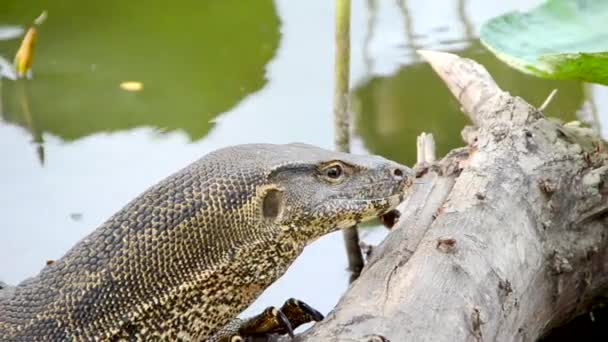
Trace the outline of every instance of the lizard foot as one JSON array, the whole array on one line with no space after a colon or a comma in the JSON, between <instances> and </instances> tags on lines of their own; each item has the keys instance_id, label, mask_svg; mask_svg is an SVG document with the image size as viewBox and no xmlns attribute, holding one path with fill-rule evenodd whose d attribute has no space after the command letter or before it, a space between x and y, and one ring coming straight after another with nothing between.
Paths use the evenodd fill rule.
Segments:
<instances>
[{"instance_id":1,"label":"lizard foot","mask_svg":"<svg viewBox=\"0 0 608 342\"><path fill-rule=\"evenodd\" d=\"M321 321L324 317L321 313L311 307L307 304L294 298L289 298L280 309L273 307L268 307L261 313L255 316L245 319L235 319L215 334L210 341L227 342L236 342L247 341L251 339L265 337L275 334L287 334L291 337L294 337L293 330L303 324L314 321Z\"/></svg>"}]
</instances>

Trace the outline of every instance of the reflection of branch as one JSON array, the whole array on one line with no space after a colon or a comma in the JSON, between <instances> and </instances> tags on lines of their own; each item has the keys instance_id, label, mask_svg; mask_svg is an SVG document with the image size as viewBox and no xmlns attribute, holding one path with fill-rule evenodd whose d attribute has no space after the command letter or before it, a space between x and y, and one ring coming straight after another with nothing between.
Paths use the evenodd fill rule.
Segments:
<instances>
[{"instance_id":1,"label":"reflection of branch","mask_svg":"<svg viewBox=\"0 0 608 342\"><path fill-rule=\"evenodd\" d=\"M373 58L370 51L370 47L373 40L377 18L378 3L377 0L367 0L368 14L369 12L367 23L367 29L363 45L363 55L366 73L368 77L372 75L373 69Z\"/></svg>"},{"instance_id":2,"label":"reflection of branch","mask_svg":"<svg viewBox=\"0 0 608 342\"><path fill-rule=\"evenodd\" d=\"M30 108L29 103L29 98L25 84L26 83L19 81L17 85L18 97L21 105L22 113L25 119L25 123L26 127L33 137L33 141L36 145L36 148L38 159L42 167L44 164L44 141L41 132L37 128L33 119Z\"/></svg>"},{"instance_id":3,"label":"reflection of branch","mask_svg":"<svg viewBox=\"0 0 608 342\"><path fill-rule=\"evenodd\" d=\"M466 11L466 0L458 0L457 11L459 20L463 27L464 32L464 37L467 41L471 41L475 39L475 35L473 26L471 22L468 18Z\"/></svg>"},{"instance_id":4,"label":"reflection of branch","mask_svg":"<svg viewBox=\"0 0 608 342\"><path fill-rule=\"evenodd\" d=\"M415 38L412 18L407 7L407 0L396 0L397 5L399 8L404 22L404 26L405 36L409 44L410 45L405 45L411 49L411 51L409 51L412 55L417 56L415 52L421 47L415 42Z\"/></svg>"},{"instance_id":5,"label":"reflection of branch","mask_svg":"<svg viewBox=\"0 0 608 342\"><path fill-rule=\"evenodd\" d=\"M590 83L584 83L583 88L586 101L585 102L589 104L589 111L591 115L587 120L588 122L598 135L602 136L601 124L598 111L597 106L595 102L593 89L594 85ZM579 111L580 112L584 111L582 107Z\"/></svg>"}]
</instances>

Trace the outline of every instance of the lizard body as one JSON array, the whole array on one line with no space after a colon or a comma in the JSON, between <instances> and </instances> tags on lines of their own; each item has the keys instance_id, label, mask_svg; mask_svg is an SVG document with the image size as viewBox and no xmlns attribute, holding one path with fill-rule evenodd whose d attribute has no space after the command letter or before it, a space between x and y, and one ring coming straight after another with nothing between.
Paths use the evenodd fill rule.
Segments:
<instances>
[{"instance_id":1,"label":"lizard body","mask_svg":"<svg viewBox=\"0 0 608 342\"><path fill-rule=\"evenodd\" d=\"M282 275L307 244L325 234L382 214L395 208L402 198L404 189L410 182L411 171L403 166L376 156L360 156L329 151L305 144L274 145L266 144L251 144L225 148L211 153L155 185L128 204L54 263L44 268L38 275L19 284L11 296L0 299L0 336L9 341L68 340L206 340L249 305L265 288Z\"/></svg>"}]
</instances>

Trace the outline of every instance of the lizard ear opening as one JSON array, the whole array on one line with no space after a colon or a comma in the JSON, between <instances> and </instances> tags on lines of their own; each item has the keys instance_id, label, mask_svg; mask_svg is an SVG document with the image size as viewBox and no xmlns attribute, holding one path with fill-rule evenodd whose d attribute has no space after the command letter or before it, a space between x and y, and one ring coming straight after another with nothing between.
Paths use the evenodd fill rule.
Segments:
<instances>
[{"instance_id":1,"label":"lizard ear opening","mask_svg":"<svg viewBox=\"0 0 608 342\"><path fill-rule=\"evenodd\" d=\"M283 192L277 189L271 189L266 192L264 197L262 207L262 211L264 218L273 220L277 219L280 215L284 207Z\"/></svg>"}]
</instances>

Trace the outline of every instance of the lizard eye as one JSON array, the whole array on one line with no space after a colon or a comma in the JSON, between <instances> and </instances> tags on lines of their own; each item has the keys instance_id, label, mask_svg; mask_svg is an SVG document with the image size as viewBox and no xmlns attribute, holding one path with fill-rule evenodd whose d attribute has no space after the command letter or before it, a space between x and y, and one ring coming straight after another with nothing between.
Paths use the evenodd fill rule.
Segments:
<instances>
[{"instance_id":1,"label":"lizard eye","mask_svg":"<svg viewBox=\"0 0 608 342\"><path fill-rule=\"evenodd\" d=\"M330 178L335 179L337 179L341 177L342 173L342 169L339 165L335 165L325 170L325 175Z\"/></svg>"},{"instance_id":2,"label":"lizard eye","mask_svg":"<svg viewBox=\"0 0 608 342\"><path fill-rule=\"evenodd\" d=\"M324 177L330 180L331 181L336 181L341 179L344 174L344 171L341 165L337 164L335 164L325 168L322 172Z\"/></svg>"}]
</instances>

